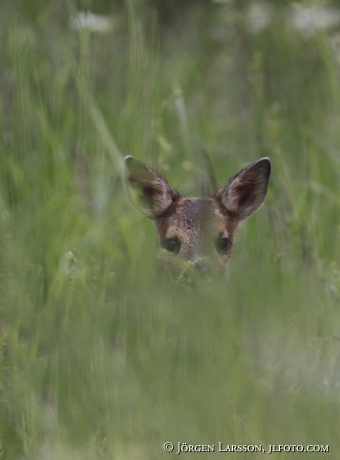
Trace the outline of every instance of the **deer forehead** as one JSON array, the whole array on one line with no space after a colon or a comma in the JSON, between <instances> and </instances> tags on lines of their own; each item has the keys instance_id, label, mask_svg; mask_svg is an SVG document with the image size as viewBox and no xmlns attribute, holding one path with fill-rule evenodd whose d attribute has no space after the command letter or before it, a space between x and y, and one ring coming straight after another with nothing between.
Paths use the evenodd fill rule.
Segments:
<instances>
[{"instance_id":1,"label":"deer forehead","mask_svg":"<svg viewBox=\"0 0 340 460\"><path fill-rule=\"evenodd\" d=\"M233 234L233 223L231 217L221 210L217 202L214 198L181 198L178 203L172 214L166 218L158 227L159 232L162 239L177 237L181 238L183 242L192 242L193 237L197 240L211 237L216 238L218 234L231 238Z\"/></svg>"}]
</instances>

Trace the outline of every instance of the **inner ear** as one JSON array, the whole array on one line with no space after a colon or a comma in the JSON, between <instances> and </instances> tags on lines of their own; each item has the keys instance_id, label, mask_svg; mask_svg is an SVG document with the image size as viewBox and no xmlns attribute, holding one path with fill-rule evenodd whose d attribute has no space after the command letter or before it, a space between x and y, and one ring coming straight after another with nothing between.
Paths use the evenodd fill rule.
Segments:
<instances>
[{"instance_id":1,"label":"inner ear","mask_svg":"<svg viewBox=\"0 0 340 460\"><path fill-rule=\"evenodd\" d=\"M218 199L225 209L235 215L239 220L243 220L249 217L257 211L263 203L267 193L268 186L271 170L271 164L269 158L262 158L241 171L230 179L227 184L223 187L215 194L215 198Z\"/></svg>"},{"instance_id":2,"label":"inner ear","mask_svg":"<svg viewBox=\"0 0 340 460\"><path fill-rule=\"evenodd\" d=\"M145 216L151 219L153 219L162 214L179 198L179 194L169 186L169 184L164 179L145 164L131 156L125 157L126 173L126 186L130 200L135 207Z\"/></svg>"}]
</instances>

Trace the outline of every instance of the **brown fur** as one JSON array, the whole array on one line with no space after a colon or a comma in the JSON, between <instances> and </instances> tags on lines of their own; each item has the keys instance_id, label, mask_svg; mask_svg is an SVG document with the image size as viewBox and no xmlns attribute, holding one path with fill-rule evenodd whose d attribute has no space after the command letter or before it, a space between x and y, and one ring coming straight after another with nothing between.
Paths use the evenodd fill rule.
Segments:
<instances>
[{"instance_id":1,"label":"brown fur","mask_svg":"<svg viewBox=\"0 0 340 460\"><path fill-rule=\"evenodd\" d=\"M208 268L220 272L225 272L230 256L236 230L239 222L249 217L261 206L266 196L271 169L270 159L266 158L260 159L235 175L219 190L211 198L184 198L167 183L164 179L145 164L131 157L126 157L127 177L127 190L137 192L137 198L135 202L130 194L131 199L145 216L155 221L160 247L168 251L171 258L170 267L178 274L181 270L175 260L180 260L191 263L194 271L200 273L206 272Z\"/></svg>"}]
</instances>

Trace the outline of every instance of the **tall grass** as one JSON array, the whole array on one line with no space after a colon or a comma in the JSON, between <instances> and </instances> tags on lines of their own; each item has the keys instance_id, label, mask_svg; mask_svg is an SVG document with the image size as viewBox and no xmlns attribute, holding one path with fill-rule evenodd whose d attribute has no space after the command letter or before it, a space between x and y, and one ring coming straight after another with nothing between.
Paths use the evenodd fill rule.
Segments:
<instances>
[{"instance_id":1,"label":"tall grass","mask_svg":"<svg viewBox=\"0 0 340 460\"><path fill-rule=\"evenodd\" d=\"M310 38L303 37L288 24L287 8L276 9L272 23L260 33L251 35L246 25L247 11L224 1L208 6L195 2L172 19L172 23L160 22L154 8L129 0L111 7L112 30L104 33L70 29L69 18L76 13L76 2L58 6L38 1L24 8L19 1L0 4L1 45L0 228L1 319L0 459L154 459L175 457L177 442L192 444L261 444L268 451L269 444L329 445L330 453L318 453L317 458L336 459L339 446L340 321L339 210L340 89L336 34L320 31ZM207 150L220 186L240 168L262 156L270 155L274 169L265 206L243 226L237 238L228 279L191 291L172 283L159 272L153 227L129 206L123 184L123 155L132 154L156 168L183 194L193 195L210 186L201 150ZM305 458L311 454L273 453L274 458ZM161 447L167 440L176 444L174 453L165 453ZM211 459L217 452L200 454Z\"/></svg>"}]
</instances>

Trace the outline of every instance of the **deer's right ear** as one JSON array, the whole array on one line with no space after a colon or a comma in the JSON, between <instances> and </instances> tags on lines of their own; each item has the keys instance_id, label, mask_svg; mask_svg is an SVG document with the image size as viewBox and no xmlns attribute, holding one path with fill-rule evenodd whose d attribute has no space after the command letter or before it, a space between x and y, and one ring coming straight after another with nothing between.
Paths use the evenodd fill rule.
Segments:
<instances>
[{"instance_id":1,"label":"deer's right ear","mask_svg":"<svg viewBox=\"0 0 340 460\"><path fill-rule=\"evenodd\" d=\"M214 195L228 211L232 212L239 220L243 220L249 217L259 209L263 203L267 193L268 185L271 172L271 163L269 158L265 157L253 163L238 173L229 180L227 184L223 187Z\"/></svg>"},{"instance_id":2,"label":"deer's right ear","mask_svg":"<svg viewBox=\"0 0 340 460\"><path fill-rule=\"evenodd\" d=\"M165 212L169 207L173 203L180 197L177 191L171 188L167 182L144 163L131 156L125 157L126 173L126 186L129 198L133 206L137 208L144 216L150 219L154 219Z\"/></svg>"}]
</instances>

